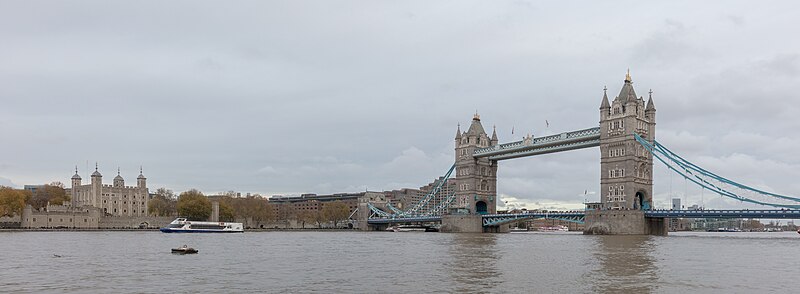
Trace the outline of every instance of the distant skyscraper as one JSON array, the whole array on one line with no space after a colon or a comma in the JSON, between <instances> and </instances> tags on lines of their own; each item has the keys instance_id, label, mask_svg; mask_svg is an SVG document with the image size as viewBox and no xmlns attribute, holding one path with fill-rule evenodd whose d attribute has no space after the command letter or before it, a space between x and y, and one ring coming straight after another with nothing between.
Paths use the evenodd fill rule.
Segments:
<instances>
[{"instance_id":1,"label":"distant skyscraper","mask_svg":"<svg viewBox=\"0 0 800 294\"><path fill-rule=\"evenodd\" d=\"M681 208L681 199L679 198L673 198L672 201L672 209L675 210L680 210Z\"/></svg>"}]
</instances>

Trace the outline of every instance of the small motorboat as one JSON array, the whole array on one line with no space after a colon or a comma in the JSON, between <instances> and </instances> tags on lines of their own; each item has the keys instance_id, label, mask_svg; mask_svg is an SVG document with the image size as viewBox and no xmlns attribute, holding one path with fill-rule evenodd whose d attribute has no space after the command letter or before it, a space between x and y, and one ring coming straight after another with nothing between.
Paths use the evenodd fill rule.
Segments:
<instances>
[{"instance_id":1,"label":"small motorboat","mask_svg":"<svg viewBox=\"0 0 800 294\"><path fill-rule=\"evenodd\" d=\"M172 253L183 254L195 254L199 252L198 250L187 246L188 245L183 245L182 247L170 249Z\"/></svg>"}]
</instances>

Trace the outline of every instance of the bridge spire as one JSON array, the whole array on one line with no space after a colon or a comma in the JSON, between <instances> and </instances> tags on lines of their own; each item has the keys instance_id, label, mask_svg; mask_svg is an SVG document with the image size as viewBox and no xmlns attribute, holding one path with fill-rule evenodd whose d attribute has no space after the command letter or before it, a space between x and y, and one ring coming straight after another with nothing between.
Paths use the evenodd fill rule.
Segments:
<instances>
[{"instance_id":1,"label":"bridge spire","mask_svg":"<svg viewBox=\"0 0 800 294\"><path fill-rule=\"evenodd\" d=\"M651 88L649 92L649 97L647 105L645 110L648 111L655 111L654 103L653 101L652 94L653 92Z\"/></svg>"},{"instance_id":2,"label":"bridge spire","mask_svg":"<svg viewBox=\"0 0 800 294\"><path fill-rule=\"evenodd\" d=\"M600 109L610 109L610 104L607 95L607 88L605 85L603 89L604 93Z\"/></svg>"},{"instance_id":3,"label":"bridge spire","mask_svg":"<svg viewBox=\"0 0 800 294\"><path fill-rule=\"evenodd\" d=\"M632 82L631 76L630 74L630 70L628 67L627 72L625 78L625 82L628 83Z\"/></svg>"},{"instance_id":4,"label":"bridge spire","mask_svg":"<svg viewBox=\"0 0 800 294\"><path fill-rule=\"evenodd\" d=\"M460 129L460 123L458 123L457 132L455 139L458 140L460 140L462 136L461 133L462 135L462 133Z\"/></svg>"},{"instance_id":5,"label":"bridge spire","mask_svg":"<svg viewBox=\"0 0 800 294\"><path fill-rule=\"evenodd\" d=\"M499 142L496 131L496 125L493 125L493 131L491 139L491 146L495 146Z\"/></svg>"}]
</instances>

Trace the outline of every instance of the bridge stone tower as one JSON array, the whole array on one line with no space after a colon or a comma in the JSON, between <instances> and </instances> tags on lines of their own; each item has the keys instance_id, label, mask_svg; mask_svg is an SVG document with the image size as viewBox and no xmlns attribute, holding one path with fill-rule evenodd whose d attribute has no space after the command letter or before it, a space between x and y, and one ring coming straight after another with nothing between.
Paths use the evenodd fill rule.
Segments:
<instances>
[{"instance_id":1,"label":"bridge stone tower","mask_svg":"<svg viewBox=\"0 0 800 294\"><path fill-rule=\"evenodd\" d=\"M457 202L454 208L464 210L472 214L489 214L496 213L496 205L497 161L493 161L487 158L473 158L474 149L495 146L499 143L495 129L491 137L486 134L480 120L480 116L476 113L473 118L468 130L462 133L459 125L455 139L455 159L456 165L455 174Z\"/></svg>"},{"instance_id":2,"label":"bridge stone tower","mask_svg":"<svg viewBox=\"0 0 800 294\"><path fill-rule=\"evenodd\" d=\"M600 107L600 143L601 159L600 194L603 210L647 210L652 208L652 181L653 159L651 154L634 139L634 133L651 142L655 139L656 111L651 92L646 104L642 97L637 98L629 71L619 94L610 104L605 92Z\"/></svg>"}]
</instances>

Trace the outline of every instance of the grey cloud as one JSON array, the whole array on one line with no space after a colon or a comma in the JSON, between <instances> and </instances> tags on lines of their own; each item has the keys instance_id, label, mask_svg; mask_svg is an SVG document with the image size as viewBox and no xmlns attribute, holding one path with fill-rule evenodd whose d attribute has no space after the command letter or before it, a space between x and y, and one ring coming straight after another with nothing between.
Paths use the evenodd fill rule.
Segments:
<instances>
[{"instance_id":1,"label":"grey cloud","mask_svg":"<svg viewBox=\"0 0 800 294\"><path fill-rule=\"evenodd\" d=\"M596 126L603 84L618 92L626 68L630 67L640 95L653 87L658 116L657 138L676 152L747 181L779 191L796 191L792 169L800 163L791 148L796 142L800 101L793 88L798 82L800 42L784 36L797 35L794 16L772 12L797 10L794 2L775 2L768 7L746 2L630 4L582 3L581 10L568 3L426 2L241 2L222 8L219 3L202 1L151 2L109 3L102 1L69 1L37 5L26 2L5 2L0 5L0 86L0 133L17 143L0 145L0 172L18 185L68 180L72 166L99 161L105 175L120 165L127 180L133 178L142 164L152 186L181 191L192 187L211 192L231 190L264 193L325 193L423 186L444 173L453 161L452 143L457 122L465 126L477 108L488 131L495 124L501 141L517 140L528 131L537 136ZM596 191L599 185L598 150L586 150L500 162L499 193L522 203L580 203L583 190ZM657 196L668 200L669 174L659 172L655 187ZM725 4L723 22L702 8ZM748 172L754 164L774 170L763 173Z\"/></svg>"}]
</instances>

